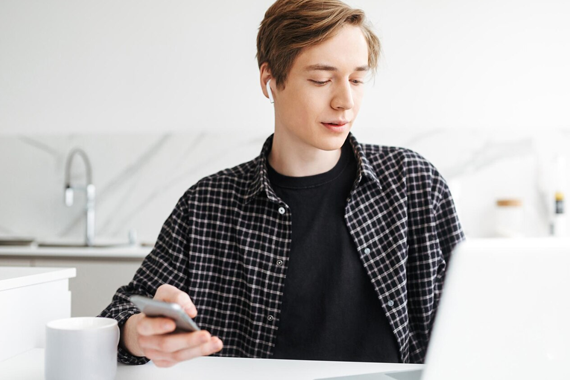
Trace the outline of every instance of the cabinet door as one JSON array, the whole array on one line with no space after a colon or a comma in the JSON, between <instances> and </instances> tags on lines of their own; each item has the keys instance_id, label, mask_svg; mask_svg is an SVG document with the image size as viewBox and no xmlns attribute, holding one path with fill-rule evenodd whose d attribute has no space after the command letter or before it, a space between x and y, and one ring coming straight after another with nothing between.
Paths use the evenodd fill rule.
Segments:
<instances>
[{"instance_id":1,"label":"cabinet door","mask_svg":"<svg viewBox=\"0 0 570 380\"><path fill-rule=\"evenodd\" d=\"M70 279L70 286L72 301L72 307L71 311L73 317L88 316L96 316L110 303L115 292L120 286L128 284L141 264L143 259L131 259L127 260L119 259L45 258L35 260L35 267L72 267L76 268L77 274L75 278Z\"/></svg>"},{"instance_id":2,"label":"cabinet door","mask_svg":"<svg viewBox=\"0 0 570 380\"><path fill-rule=\"evenodd\" d=\"M0 266L15 267L28 267L32 266L32 259L29 259L17 257L0 257Z\"/></svg>"}]
</instances>

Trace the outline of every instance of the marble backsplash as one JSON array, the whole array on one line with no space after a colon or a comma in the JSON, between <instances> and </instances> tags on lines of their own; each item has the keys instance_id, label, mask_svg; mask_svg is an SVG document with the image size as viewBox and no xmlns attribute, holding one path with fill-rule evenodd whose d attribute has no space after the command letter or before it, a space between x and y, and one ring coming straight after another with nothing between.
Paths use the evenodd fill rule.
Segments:
<instances>
[{"instance_id":1,"label":"marble backsplash","mask_svg":"<svg viewBox=\"0 0 570 380\"><path fill-rule=\"evenodd\" d=\"M96 190L96 219L95 240L101 242L126 242L129 229L136 231L139 241L152 243L178 199L188 187L204 176L249 160L258 155L267 136L263 133L201 133L167 134L92 134L0 136L0 237L29 236L45 241L84 241L84 196L77 192L74 205L68 208L64 203L64 171L67 154L74 148L82 148L90 158ZM549 232L550 215L554 212L554 187L568 188L566 170L556 172L554 156L570 151L570 130L499 132L488 130L454 130L450 129L424 130L385 129L362 131L354 128L353 132L360 142L406 147L415 150L433 163L447 180L454 196L460 219L467 235L473 237L486 237L495 235L495 200L502 198L522 199L524 220L523 231L526 236L546 236ZM80 184L85 180L84 166L80 159L75 159L71 172L71 183Z\"/></svg>"}]
</instances>

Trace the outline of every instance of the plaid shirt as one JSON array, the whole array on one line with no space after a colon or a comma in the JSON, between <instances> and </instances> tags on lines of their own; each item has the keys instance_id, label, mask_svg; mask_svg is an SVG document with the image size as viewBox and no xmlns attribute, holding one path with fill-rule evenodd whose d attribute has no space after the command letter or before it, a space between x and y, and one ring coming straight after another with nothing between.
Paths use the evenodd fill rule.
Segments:
<instances>
[{"instance_id":1,"label":"plaid shirt","mask_svg":"<svg viewBox=\"0 0 570 380\"><path fill-rule=\"evenodd\" d=\"M154 248L144 261L129 284L118 289L110 305L100 315L115 318L121 327L131 315L140 311L127 300L130 295L138 293L152 298L161 284L170 284L188 293L198 310L197 325L224 341L224 349L215 356L272 358L279 321L292 234L292 218L288 206L275 195L267 176L267 156L272 146L272 136L267 139L259 158L204 178L186 191L163 226ZM402 363L423 363L443 283L446 267L451 251L464 237L447 184L435 167L419 154L405 148L359 144L351 133L349 138L358 162L357 176L349 197L346 202L345 221L363 265L374 287L398 342ZM132 356L120 347L119 360L125 363L142 364L149 359Z\"/></svg>"}]
</instances>

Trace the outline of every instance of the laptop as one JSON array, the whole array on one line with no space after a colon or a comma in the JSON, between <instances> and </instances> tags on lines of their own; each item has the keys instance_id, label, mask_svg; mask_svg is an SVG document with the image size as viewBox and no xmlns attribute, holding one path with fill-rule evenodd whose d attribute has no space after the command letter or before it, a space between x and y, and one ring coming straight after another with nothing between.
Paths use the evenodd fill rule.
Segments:
<instances>
[{"instance_id":1,"label":"laptop","mask_svg":"<svg viewBox=\"0 0 570 380\"><path fill-rule=\"evenodd\" d=\"M485 239L467 240L456 246L450 261L441 300L432 333L423 370L390 372L330 378L337 380L414 380L549 379L570 379L570 239L558 238L519 238L515 239Z\"/></svg>"}]
</instances>

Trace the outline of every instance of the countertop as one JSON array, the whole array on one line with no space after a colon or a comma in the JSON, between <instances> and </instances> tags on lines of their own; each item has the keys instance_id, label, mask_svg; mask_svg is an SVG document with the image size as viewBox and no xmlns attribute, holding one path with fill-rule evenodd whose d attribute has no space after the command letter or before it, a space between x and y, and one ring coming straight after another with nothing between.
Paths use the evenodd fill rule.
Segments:
<instances>
[{"instance_id":1,"label":"countertop","mask_svg":"<svg viewBox=\"0 0 570 380\"><path fill-rule=\"evenodd\" d=\"M36 245L28 246L0 246L0 257L13 257L30 258L53 257L63 258L67 257L74 258L141 259L147 256L152 250L151 246L129 245L110 247L39 247ZM547 245L570 246L570 237L555 238L551 237L506 238L479 238L469 237L468 240L476 240L485 243L496 242L500 244L517 239L524 239L530 242L536 242Z\"/></svg>"},{"instance_id":2,"label":"countertop","mask_svg":"<svg viewBox=\"0 0 570 380\"><path fill-rule=\"evenodd\" d=\"M19 257L61 257L84 258L104 258L141 259L147 256L151 251L153 247L134 245L129 245L113 247L40 247L34 245L30 246L0 246L0 257L4 256Z\"/></svg>"},{"instance_id":3,"label":"countertop","mask_svg":"<svg viewBox=\"0 0 570 380\"><path fill-rule=\"evenodd\" d=\"M64 279L76 277L76 268L50 268L28 267L0 267L0 291L8 290L16 288Z\"/></svg>"}]
</instances>

